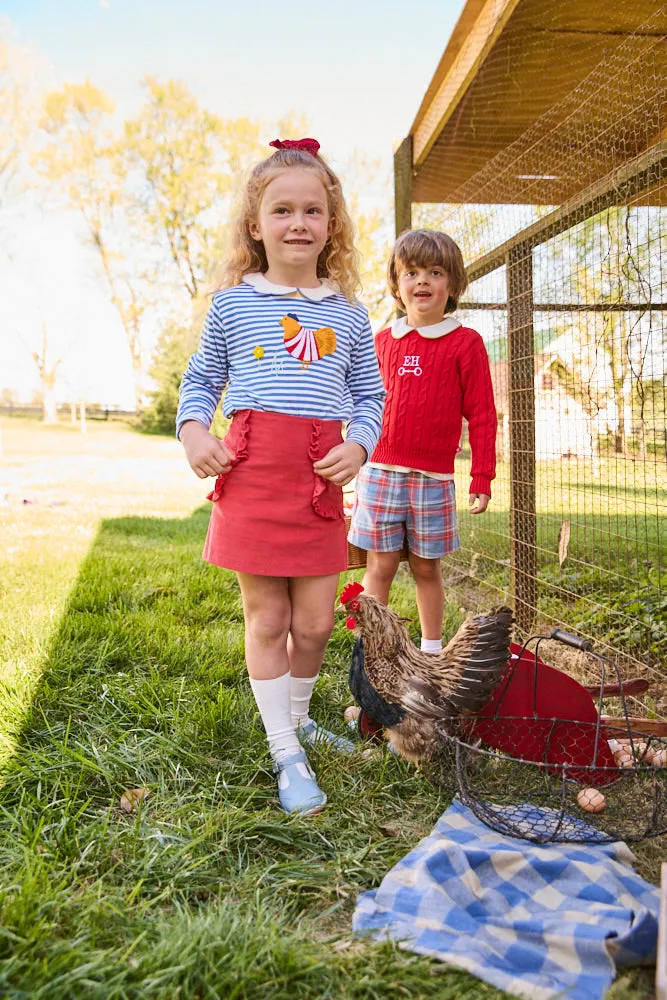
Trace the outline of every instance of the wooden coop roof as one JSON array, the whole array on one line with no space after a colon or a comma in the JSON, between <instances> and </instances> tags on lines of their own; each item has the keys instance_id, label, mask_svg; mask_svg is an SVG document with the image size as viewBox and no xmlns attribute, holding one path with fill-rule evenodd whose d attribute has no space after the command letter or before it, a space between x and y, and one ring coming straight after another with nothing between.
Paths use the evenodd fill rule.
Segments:
<instances>
[{"instance_id":1,"label":"wooden coop roof","mask_svg":"<svg viewBox=\"0 0 667 1000\"><path fill-rule=\"evenodd\" d=\"M667 139L667 6L652 0L611 0L600 4L584 0L467 0L409 133L412 150L412 200L416 202L561 204L591 184ZM646 114L647 87L654 114Z\"/></svg>"}]
</instances>

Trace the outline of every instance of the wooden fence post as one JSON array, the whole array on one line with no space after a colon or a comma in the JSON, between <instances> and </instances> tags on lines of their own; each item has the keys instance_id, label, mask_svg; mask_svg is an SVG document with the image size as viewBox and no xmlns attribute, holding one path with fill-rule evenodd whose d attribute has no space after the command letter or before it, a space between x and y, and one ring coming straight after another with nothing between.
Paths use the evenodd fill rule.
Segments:
<instances>
[{"instance_id":1,"label":"wooden fence post","mask_svg":"<svg viewBox=\"0 0 667 1000\"><path fill-rule=\"evenodd\" d=\"M509 387L510 485L511 586L517 627L524 635L532 631L537 601L535 437L533 294L532 245L521 244L510 249L506 257L507 280L507 319Z\"/></svg>"},{"instance_id":2,"label":"wooden fence post","mask_svg":"<svg viewBox=\"0 0 667 1000\"><path fill-rule=\"evenodd\" d=\"M395 207L395 232L397 237L405 230L412 228L412 190L413 156L412 137L408 136L401 142L394 155L394 185Z\"/></svg>"}]
</instances>

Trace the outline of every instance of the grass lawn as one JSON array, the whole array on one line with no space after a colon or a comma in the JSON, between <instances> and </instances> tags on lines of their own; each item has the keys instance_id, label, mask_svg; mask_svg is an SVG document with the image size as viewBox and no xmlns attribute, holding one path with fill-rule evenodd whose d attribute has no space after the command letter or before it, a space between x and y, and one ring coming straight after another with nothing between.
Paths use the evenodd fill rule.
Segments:
<instances>
[{"instance_id":1,"label":"grass lawn","mask_svg":"<svg viewBox=\"0 0 667 1000\"><path fill-rule=\"evenodd\" d=\"M312 756L330 804L319 817L290 819L278 810L270 762L244 671L241 603L233 575L199 560L208 516L204 485L189 472L177 441L140 436L123 427L91 424L85 437L74 428L5 420L1 428L0 531L3 540L0 582L0 996L17 998L295 998L498 998L505 995L468 975L386 945L370 945L351 938L350 919L357 893L378 885L385 872L427 833L450 799L432 775L385 754L373 760L344 761L324 749ZM313 704L317 718L339 730L348 695L346 677L351 637L340 622L333 636ZM652 996L652 970L635 970L620 977L609 996L636 1000ZM118 805L124 790L144 786L152 793L140 809L127 815ZM402 614L416 617L412 588L405 574L397 586L395 604ZM660 853L639 847L640 871L655 879ZM462 618L457 606L449 607L445 627L452 632Z\"/></svg>"}]
</instances>

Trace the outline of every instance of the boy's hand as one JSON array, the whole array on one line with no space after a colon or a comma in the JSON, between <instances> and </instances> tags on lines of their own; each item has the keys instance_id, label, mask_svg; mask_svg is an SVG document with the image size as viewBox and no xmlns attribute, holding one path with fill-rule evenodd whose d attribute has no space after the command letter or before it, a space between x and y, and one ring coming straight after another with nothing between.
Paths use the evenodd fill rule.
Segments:
<instances>
[{"instance_id":1,"label":"boy's hand","mask_svg":"<svg viewBox=\"0 0 667 1000\"><path fill-rule=\"evenodd\" d=\"M330 480L340 486L344 486L356 476L367 457L365 449L359 444L353 441L346 441L331 449L323 458L314 463L313 467L315 472L322 477Z\"/></svg>"},{"instance_id":2,"label":"boy's hand","mask_svg":"<svg viewBox=\"0 0 667 1000\"><path fill-rule=\"evenodd\" d=\"M228 472L231 468L232 457L221 440L210 433L204 425L195 420L191 420L184 423L180 432L180 439L184 447L187 459L194 472L201 478L213 477Z\"/></svg>"},{"instance_id":3,"label":"boy's hand","mask_svg":"<svg viewBox=\"0 0 667 1000\"><path fill-rule=\"evenodd\" d=\"M471 514L480 514L486 511L491 498L490 496L482 493L469 494L469 505Z\"/></svg>"}]
</instances>

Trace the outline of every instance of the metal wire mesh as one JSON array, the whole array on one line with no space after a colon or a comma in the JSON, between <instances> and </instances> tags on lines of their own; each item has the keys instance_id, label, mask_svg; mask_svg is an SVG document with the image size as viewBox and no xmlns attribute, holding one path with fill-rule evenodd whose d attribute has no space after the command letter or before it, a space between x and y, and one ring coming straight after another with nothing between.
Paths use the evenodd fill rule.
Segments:
<instances>
[{"instance_id":1,"label":"metal wire mesh","mask_svg":"<svg viewBox=\"0 0 667 1000\"><path fill-rule=\"evenodd\" d=\"M656 668L667 663L667 568L663 551L667 521L667 384L665 247L667 234L667 5L642 2L612 3L597 9L568 0L546 4L522 0L517 5L486 5L432 85L407 147L397 152L397 210L407 148L412 158L411 224L447 230L462 247L472 281L458 317L483 334L489 352L499 417L498 472L491 509L482 517L470 518L462 509L459 520L462 548L450 564L450 581L464 588L469 603L481 606L512 596L521 631L528 635L537 621L561 625L596 639L628 665ZM457 464L458 495L467 508L469 456L465 437ZM513 10L503 23L498 9Z\"/></svg>"},{"instance_id":2,"label":"metal wire mesh","mask_svg":"<svg viewBox=\"0 0 667 1000\"><path fill-rule=\"evenodd\" d=\"M443 773L454 774L461 798L485 824L502 833L541 843L562 841L577 842L637 841L667 832L667 725L648 720L629 715L620 672L614 663L594 653L582 654L588 682L595 678L586 691L576 691L569 677L566 697L560 697L557 688L558 675L537 656L544 637L531 637L523 648L515 647L514 657L490 707L472 722L466 734L451 738L441 762Z\"/></svg>"}]
</instances>

